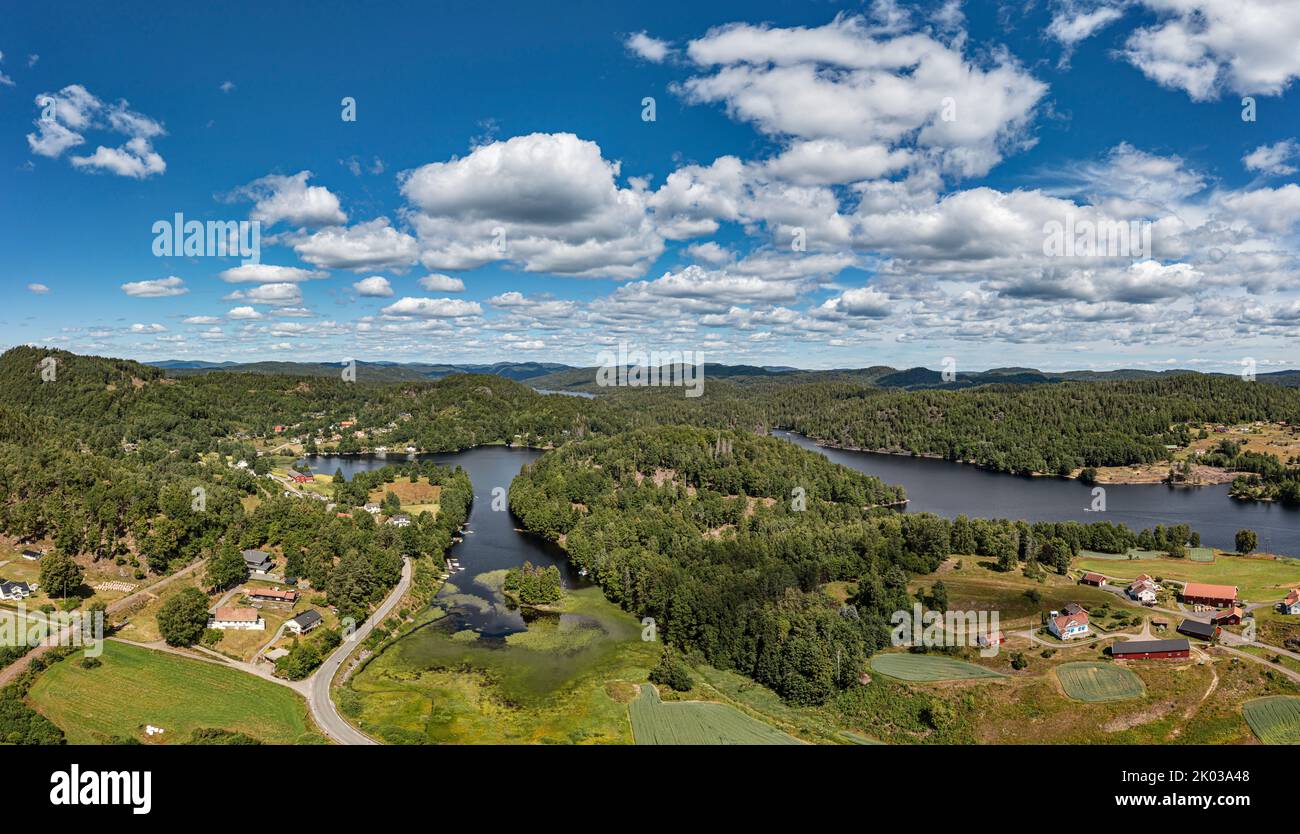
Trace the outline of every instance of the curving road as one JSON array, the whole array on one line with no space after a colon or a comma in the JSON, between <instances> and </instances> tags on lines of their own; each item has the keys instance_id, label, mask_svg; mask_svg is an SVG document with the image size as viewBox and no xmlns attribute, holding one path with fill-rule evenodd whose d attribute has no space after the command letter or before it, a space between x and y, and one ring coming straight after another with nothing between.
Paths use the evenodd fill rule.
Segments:
<instances>
[{"instance_id":1,"label":"curving road","mask_svg":"<svg viewBox=\"0 0 1300 834\"><path fill-rule=\"evenodd\" d=\"M390 594L363 624L337 648L307 680L309 684L307 698L313 717L319 727L334 741L341 744L377 744L377 742L354 727L339 714L330 696L330 686L337 672L359 643L367 637L377 623L382 622L403 597L410 585L412 577L412 561L405 557L400 581Z\"/></svg>"}]
</instances>

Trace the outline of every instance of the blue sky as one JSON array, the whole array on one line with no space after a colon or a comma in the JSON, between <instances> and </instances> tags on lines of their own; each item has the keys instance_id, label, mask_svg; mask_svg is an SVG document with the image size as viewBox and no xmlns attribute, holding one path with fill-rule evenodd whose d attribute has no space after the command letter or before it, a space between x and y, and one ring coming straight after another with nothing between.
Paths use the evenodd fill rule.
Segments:
<instances>
[{"instance_id":1,"label":"blue sky","mask_svg":"<svg viewBox=\"0 0 1300 834\"><path fill-rule=\"evenodd\" d=\"M1251 357L1261 370L1296 366L1300 129L1294 80L1300 76L1300 5L1282 0L1042 0L1019 2L592 4L318 4L309 15L288 3L230 4L206 15L149 5L35 4L9 11L0 36L0 217L5 340L136 359L469 361L536 360L591 364L608 345L701 351L708 361L820 367L915 366L1083 368L1174 367L1229 371ZM259 221L263 240L258 265L223 256L156 257L154 224L181 212L188 221ZM1149 231L1151 245L1059 256L1043 249L1052 223ZM341 119L343 97L356 100L356 121ZM1244 96L1254 98L1254 120L1242 120ZM654 97L655 120L644 119L644 97Z\"/></svg>"}]
</instances>

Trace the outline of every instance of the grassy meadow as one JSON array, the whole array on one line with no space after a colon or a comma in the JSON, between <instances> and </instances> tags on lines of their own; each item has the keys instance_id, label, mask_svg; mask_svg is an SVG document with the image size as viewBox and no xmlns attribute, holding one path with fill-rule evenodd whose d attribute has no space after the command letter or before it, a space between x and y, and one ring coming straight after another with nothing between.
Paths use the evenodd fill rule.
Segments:
<instances>
[{"instance_id":1,"label":"grassy meadow","mask_svg":"<svg viewBox=\"0 0 1300 834\"><path fill-rule=\"evenodd\" d=\"M606 600L598 587L568 591L560 613L542 615L530 622L528 630L500 640L479 639L475 633L455 632L436 619L397 641L352 677L339 701L342 708L361 728L390 743L633 743L625 683L644 682L663 649L659 642L642 642L640 622Z\"/></svg>"},{"instance_id":2,"label":"grassy meadow","mask_svg":"<svg viewBox=\"0 0 1300 834\"><path fill-rule=\"evenodd\" d=\"M215 728L241 732L266 743L293 744L326 742L310 720L305 700L292 690L237 670L109 640L105 642L98 668L82 668L80 653L72 655L41 674L27 696L33 706L62 729L72 744L96 744L127 738L149 743L185 743L195 729ZM163 735L147 736L144 731L146 723L165 729Z\"/></svg>"}]
</instances>

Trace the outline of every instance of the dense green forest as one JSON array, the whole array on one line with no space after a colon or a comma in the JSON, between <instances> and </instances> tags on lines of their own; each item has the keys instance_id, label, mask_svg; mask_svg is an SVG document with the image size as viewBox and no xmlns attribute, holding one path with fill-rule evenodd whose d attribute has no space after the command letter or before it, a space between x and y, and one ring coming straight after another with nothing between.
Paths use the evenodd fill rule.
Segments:
<instances>
[{"instance_id":1,"label":"dense green forest","mask_svg":"<svg viewBox=\"0 0 1300 834\"><path fill-rule=\"evenodd\" d=\"M989 556L1006 569L1065 571L1080 547L1121 553L1141 542L1172 549L1186 545L1193 533L1184 527L1134 533L1122 525L946 519L926 514L903 514L878 507L903 498L902 490L828 461L825 457L780 440L738 432L667 426L572 442L527 465L510 488L511 507L528 529L560 544L575 564L589 571L610 598L641 617L653 617L664 640L678 649L700 652L712 665L741 671L798 703L819 703L857 680L867 657L887 644L889 615L912 606L906 587L909 573L929 573L952 553ZM839 605L821 590L825 582L853 581L859 589L848 605Z\"/></svg>"},{"instance_id":2,"label":"dense green forest","mask_svg":"<svg viewBox=\"0 0 1300 834\"><path fill-rule=\"evenodd\" d=\"M925 455L970 462L1003 472L1067 474L1082 467L1162 462L1170 456L1166 446L1185 446L1191 439L1191 425L1269 420L1296 420L1300 415L1300 389L1253 383L1231 377L1190 374L1137 380L1094 382L1065 381L1050 385L992 385L962 390L893 391L855 382L794 382L787 378L744 384L709 379L702 397L689 400L673 389L620 389L608 396L617 411L665 423L686 423L754 431L785 427L839 447Z\"/></svg>"}]
</instances>

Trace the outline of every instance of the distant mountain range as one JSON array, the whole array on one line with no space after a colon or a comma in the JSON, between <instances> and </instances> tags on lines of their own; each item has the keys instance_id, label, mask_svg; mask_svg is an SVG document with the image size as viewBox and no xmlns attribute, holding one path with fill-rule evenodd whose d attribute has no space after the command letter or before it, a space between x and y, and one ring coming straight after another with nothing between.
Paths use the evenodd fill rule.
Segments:
<instances>
[{"instance_id":1,"label":"distant mountain range","mask_svg":"<svg viewBox=\"0 0 1300 834\"><path fill-rule=\"evenodd\" d=\"M705 364L704 379L727 379L736 383L844 380L886 388L909 390L966 388L992 384L1053 384L1065 381L1116 381L1201 373L1183 369L1156 371L1132 369L1105 371L1084 371L1046 372L1031 368L1011 367L957 373L953 381L945 381L941 372L921 367L902 369L882 365L857 369L805 370L782 366ZM562 391L596 391L596 367L583 368L557 363L527 362L503 362L481 364L367 362L356 362L357 380L383 383L436 380L457 373L489 374L525 383L539 389ZM170 377L219 372L278 374L297 376L337 376L343 371L344 363L253 362L249 363L170 360L144 363L164 370ZM1300 387L1300 369L1257 374L1256 381L1289 387Z\"/></svg>"}]
</instances>

